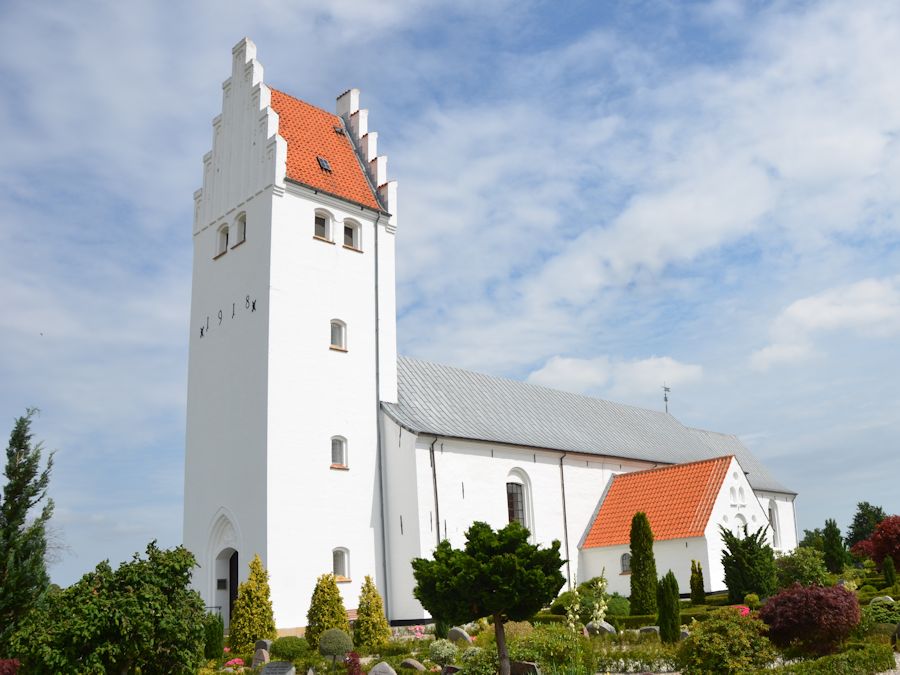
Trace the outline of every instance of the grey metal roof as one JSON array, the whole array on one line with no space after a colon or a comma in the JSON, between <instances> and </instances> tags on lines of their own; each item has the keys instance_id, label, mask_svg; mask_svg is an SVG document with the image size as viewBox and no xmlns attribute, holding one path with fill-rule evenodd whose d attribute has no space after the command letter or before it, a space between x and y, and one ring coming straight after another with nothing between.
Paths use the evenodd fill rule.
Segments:
<instances>
[{"instance_id":1,"label":"grey metal roof","mask_svg":"<svg viewBox=\"0 0 900 675\"><path fill-rule=\"evenodd\" d=\"M791 492L775 480L736 437L687 428L669 414L611 402L508 379L496 377L407 357L399 357L398 362L399 403L382 403L383 409L401 425L412 432L664 463L680 463L733 454L744 468L752 487L780 492Z\"/></svg>"}]
</instances>

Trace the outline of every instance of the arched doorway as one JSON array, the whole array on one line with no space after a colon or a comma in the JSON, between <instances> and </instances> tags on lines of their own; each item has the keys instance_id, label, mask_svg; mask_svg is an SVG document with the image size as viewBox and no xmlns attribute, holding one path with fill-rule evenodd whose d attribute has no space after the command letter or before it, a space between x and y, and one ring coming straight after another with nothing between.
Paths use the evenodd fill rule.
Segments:
<instances>
[{"instance_id":1,"label":"arched doorway","mask_svg":"<svg viewBox=\"0 0 900 675\"><path fill-rule=\"evenodd\" d=\"M235 549L229 547L221 551L217 556L215 562L215 586L214 605L220 608L226 631L230 625L231 613L237 596L238 584L239 558L238 553Z\"/></svg>"}]
</instances>

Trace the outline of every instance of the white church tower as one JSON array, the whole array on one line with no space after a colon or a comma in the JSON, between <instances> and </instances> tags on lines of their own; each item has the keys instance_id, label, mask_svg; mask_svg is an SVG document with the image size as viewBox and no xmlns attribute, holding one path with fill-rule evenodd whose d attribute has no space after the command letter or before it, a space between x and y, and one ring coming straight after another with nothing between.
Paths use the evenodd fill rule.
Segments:
<instances>
[{"instance_id":1,"label":"white church tower","mask_svg":"<svg viewBox=\"0 0 900 675\"><path fill-rule=\"evenodd\" d=\"M195 194L185 482L184 543L199 559L193 582L208 605L220 607L227 624L238 583L247 577L249 560L258 553L269 572L276 622L283 630L305 625L309 600L318 575L336 571L347 608L355 608L365 574L383 586L383 521L379 437L379 401L397 402L397 371L394 260L397 201L396 183L386 179L386 157L377 155L377 137L367 129L367 111L359 109L359 91L351 90L337 98L337 115L327 112L266 86L254 43L245 38L234 47L231 77L224 82L222 114L213 120L213 150L204 157L203 186Z\"/></svg>"}]
</instances>

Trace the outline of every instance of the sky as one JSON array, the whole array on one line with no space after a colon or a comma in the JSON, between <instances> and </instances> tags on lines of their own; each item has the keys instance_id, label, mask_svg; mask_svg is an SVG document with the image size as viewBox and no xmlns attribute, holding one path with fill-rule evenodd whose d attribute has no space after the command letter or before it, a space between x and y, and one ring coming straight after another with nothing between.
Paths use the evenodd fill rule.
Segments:
<instances>
[{"instance_id":1,"label":"sky","mask_svg":"<svg viewBox=\"0 0 900 675\"><path fill-rule=\"evenodd\" d=\"M116 2L42 3L8 0L0 4L0 289L0 433L30 406L39 408L32 430L55 455L50 492L54 500L52 580L65 586L105 559L121 563L156 538L162 547L181 543L192 206L235 43L245 35L254 41L269 84L331 111L340 92L357 86L399 192L397 247L398 339L402 354L660 410L663 384L671 388L669 411L686 425L736 434L794 491L799 529L819 527L830 517L845 529L861 499L900 514L900 113L900 6L895 2L577 2L400 0L391 2Z\"/></svg>"}]
</instances>

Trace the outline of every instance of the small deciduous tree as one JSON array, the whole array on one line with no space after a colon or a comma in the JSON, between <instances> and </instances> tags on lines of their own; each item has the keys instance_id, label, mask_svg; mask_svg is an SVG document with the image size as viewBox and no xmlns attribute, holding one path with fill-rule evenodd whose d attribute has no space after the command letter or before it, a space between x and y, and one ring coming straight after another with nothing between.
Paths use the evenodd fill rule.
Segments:
<instances>
[{"instance_id":1,"label":"small deciduous tree","mask_svg":"<svg viewBox=\"0 0 900 675\"><path fill-rule=\"evenodd\" d=\"M860 607L855 594L842 587L802 586L797 584L770 598L760 610L760 617L769 627L769 637L776 646L800 655L824 655L835 651L843 640L847 638L860 620Z\"/></svg>"},{"instance_id":2,"label":"small deciduous tree","mask_svg":"<svg viewBox=\"0 0 900 675\"><path fill-rule=\"evenodd\" d=\"M824 585L827 581L827 572L824 561L824 554L816 549L805 547L799 547L792 552L778 557L775 560L778 588L785 588L797 583L804 585Z\"/></svg>"},{"instance_id":3,"label":"small deciduous tree","mask_svg":"<svg viewBox=\"0 0 900 675\"><path fill-rule=\"evenodd\" d=\"M658 623L661 641L667 643L676 643L680 637L680 602L678 581L670 569L658 583L657 589Z\"/></svg>"},{"instance_id":4,"label":"small deciduous tree","mask_svg":"<svg viewBox=\"0 0 900 675\"><path fill-rule=\"evenodd\" d=\"M160 551L153 542L147 547L145 560L136 553L132 561L124 563L114 571L106 560L69 588L51 592L25 617L11 640L12 651L23 663L23 672L81 674L140 672L144 675L195 674L203 658L204 640L204 604L198 593L189 588L191 571L196 564L193 555L182 547Z\"/></svg>"},{"instance_id":5,"label":"small deciduous tree","mask_svg":"<svg viewBox=\"0 0 900 675\"><path fill-rule=\"evenodd\" d=\"M691 603L694 605L701 605L705 603L706 599L704 584L703 570L700 562L692 559L690 583Z\"/></svg>"},{"instance_id":6,"label":"small deciduous tree","mask_svg":"<svg viewBox=\"0 0 900 675\"><path fill-rule=\"evenodd\" d=\"M765 528L761 527L753 534L748 533L745 525L743 529L744 537L739 537L720 525L720 531L725 547L721 558L725 574L725 583L728 590L729 601L735 603L741 602L747 593L754 593L764 598L772 594L776 587L776 572L773 549L766 542Z\"/></svg>"},{"instance_id":7,"label":"small deciduous tree","mask_svg":"<svg viewBox=\"0 0 900 675\"><path fill-rule=\"evenodd\" d=\"M268 571L264 567L258 554L255 554L249 565L249 574L247 580L239 585L237 597L232 610L229 632L229 641L232 649L241 652L250 650L256 641L262 639L275 639L277 635L271 602Z\"/></svg>"},{"instance_id":8,"label":"small deciduous tree","mask_svg":"<svg viewBox=\"0 0 900 675\"><path fill-rule=\"evenodd\" d=\"M878 506L874 506L866 501L857 503L857 508L850 526L849 526L846 538L846 543L849 548L862 541L869 539L874 532L876 527L887 515L882 508Z\"/></svg>"},{"instance_id":9,"label":"small deciduous tree","mask_svg":"<svg viewBox=\"0 0 900 675\"><path fill-rule=\"evenodd\" d=\"M843 569L847 556L846 549L839 529L834 519L826 519L825 524L823 542L824 564L828 571L834 574L839 574Z\"/></svg>"},{"instance_id":10,"label":"small deciduous tree","mask_svg":"<svg viewBox=\"0 0 900 675\"><path fill-rule=\"evenodd\" d=\"M508 620L519 621L528 619L554 598L566 580L559 570L564 561L559 556L560 543L554 540L548 549L529 543L529 531L515 521L496 532L484 522L475 522L466 532L466 543L464 549L454 549L446 539L438 545L431 560L418 558L411 561L416 584L414 595L431 614L461 623L489 616L493 618L501 675L510 675L510 663L503 624Z\"/></svg>"},{"instance_id":11,"label":"small deciduous tree","mask_svg":"<svg viewBox=\"0 0 900 675\"><path fill-rule=\"evenodd\" d=\"M46 498L52 464L52 452L44 469L40 469L42 445L32 443L31 420L36 411L32 409L16 420L6 451L5 482L0 500L0 658L8 652L10 637L23 617L47 591L50 584L45 562L46 548L46 526L53 512L53 501ZM43 501L43 506L38 514L29 521L29 513Z\"/></svg>"},{"instance_id":12,"label":"small deciduous tree","mask_svg":"<svg viewBox=\"0 0 900 675\"><path fill-rule=\"evenodd\" d=\"M900 515L892 515L883 519L876 527L870 539L873 553L873 557L876 563L880 564L888 557L892 558L895 565L900 564Z\"/></svg>"},{"instance_id":13,"label":"small deciduous tree","mask_svg":"<svg viewBox=\"0 0 900 675\"><path fill-rule=\"evenodd\" d=\"M637 512L632 519L630 534L631 573L630 582L631 593L630 598L632 613L637 614L652 614L656 612L656 597L657 575L655 560L653 552L653 536L649 520L644 512Z\"/></svg>"},{"instance_id":14,"label":"small deciduous tree","mask_svg":"<svg viewBox=\"0 0 900 675\"><path fill-rule=\"evenodd\" d=\"M822 528L816 528L812 530L803 529L803 536L798 545L800 547L807 547L816 549L824 552L824 534Z\"/></svg>"},{"instance_id":15,"label":"small deciduous tree","mask_svg":"<svg viewBox=\"0 0 900 675\"><path fill-rule=\"evenodd\" d=\"M357 648L372 650L391 639L391 629L384 612L383 601L371 577L367 575L362 586L357 612L357 617L354 627L354 641Z\"/></svg>"},{"instance_id":16,"label":"small deciduous tree","mask_svg":"<svg viewBox=\"0 0 900 675\"><path fill-rule=\"evenodd\" d=\"M317 581L311 600L307 616L307 626L304 634L312 650L318 650L320 637L327 629L336 628L349 633L350 628L342 597L337 585L335 576L331 573L320 575Z\"/></svg>"}]
</instances>

